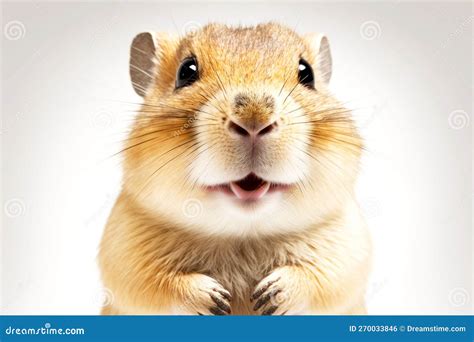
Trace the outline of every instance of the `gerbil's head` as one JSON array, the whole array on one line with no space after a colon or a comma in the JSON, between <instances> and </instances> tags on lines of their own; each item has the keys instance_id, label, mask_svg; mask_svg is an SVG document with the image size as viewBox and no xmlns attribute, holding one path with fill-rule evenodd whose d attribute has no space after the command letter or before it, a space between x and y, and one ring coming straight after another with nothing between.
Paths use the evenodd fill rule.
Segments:
<instances>
[{"instance_id":1,"label":"gerbil's head","mask_svg":"<svg viewBox=\"0 0 474 342\"><path fill-rule=\"evenodd\" d=\"M276 234L294 231L327 220L351 195L362 145L348 111L326 90L332 66L328 40L324 36L312 34L301 36L285 26L272 23L255 26L234 28L213 24L185 37L177 38L164 34L141 33L134 39L131 50L130 72L134 88L145 100L126 145L124 189L150 214L163 217L183 227L204 233L225 235Z\"/></svg>"}]
</instances>

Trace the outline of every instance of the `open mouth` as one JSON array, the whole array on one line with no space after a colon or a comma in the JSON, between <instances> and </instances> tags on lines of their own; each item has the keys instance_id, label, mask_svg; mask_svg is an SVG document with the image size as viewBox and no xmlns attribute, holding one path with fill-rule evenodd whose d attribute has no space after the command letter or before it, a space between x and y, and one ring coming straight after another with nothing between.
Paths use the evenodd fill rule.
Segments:
<instances>
[{"instance_id":1,"label":"open mouth","mask_svg":"<svg viewBox=\"0 0 474 342\"><path fill-rule=\"evenodd\" d=\"M237 181L233 181L229 183L216 186L212 187L213 190L219 190L236 197L240 200L247 201L256 201L264 197L268 193L277 190L281 190L289 186L288 185L278 184L269 182L259 177L253 173L249 173L246 177Z\"/></svg>"},{"instance_id":2,"label":"open mouth","mask_svg":"<svg viewBox=\"0 0 474 342\"><path fill-rule=\"evenodd\" d=\"M267 193L270 188L270 183L266 181L251 173L244 178L238 181L229 183L230 188L234 195L238 198L242 200L257 200L263 197Z\"/></svg>"}]
</instances>

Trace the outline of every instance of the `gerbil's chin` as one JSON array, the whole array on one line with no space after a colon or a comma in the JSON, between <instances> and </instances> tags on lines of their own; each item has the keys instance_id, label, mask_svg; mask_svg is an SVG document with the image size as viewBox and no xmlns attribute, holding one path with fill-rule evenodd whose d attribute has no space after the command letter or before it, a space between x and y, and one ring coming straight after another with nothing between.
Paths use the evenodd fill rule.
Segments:
<instances>
[{"instance_id":1,"label":"gerbil's chin","mask_svg":"<svg viewBox=\"0 0 474 342\"><path fill-rule=\"evenodd\" d=\"M280 229L272 219L280 212L280 216L284 210L283 206L284 200L283 201L284 194L280 192L272 192L257 200L243 200L224 193L217 193L209 194L206 199L206 206L213 208L211 216L207 218L209 225L205 225L203 229L210 229L211 233L226 235L242 236L249 235L265 235L274 233Z\"/></svg>"},{"instance_id":2,"label":"gerbil's chin","mask_svg":"<svg viewBox=\"0 0 474 342\"><path fill-rule=\"evenodd\" d=\"M274 191L266 194L261 198L257 200L250 200L238 198L235 196L223 193L217 193L210 195L213 197L208 200L215 202L216 206L221 208L222 212L231 217L238 220L247 220L245 221L253 220L264 215L269 215L278 208L283 199L283 194L279 191Z\"/></svg>"},{"instance_id":3,"label":"gerbil's chin","mask_svg":"<svg viewBox=\"0 0 474 342\"><path fill-rule=\"evenodd\" d=\"M231 236L238 237L279 234L286 233L300 229L308 225L307 215L295 215L295 206L292 205L289 191L271 191L261 198L257 200L243 200L222 192L208 192L205 196L201 197L201 207L202 211L200 216L189 220L185 226L189 229L202 234L207 234L219 236Z\"/></svg>"}]
</instances>

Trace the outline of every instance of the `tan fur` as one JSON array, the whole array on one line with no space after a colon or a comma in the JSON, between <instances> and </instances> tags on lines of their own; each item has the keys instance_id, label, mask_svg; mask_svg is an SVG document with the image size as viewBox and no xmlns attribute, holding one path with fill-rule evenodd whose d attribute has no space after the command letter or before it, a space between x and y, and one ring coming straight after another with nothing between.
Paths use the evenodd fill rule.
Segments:
<instances>
[{"instance_id":1,"label":"tan fur","mask_svg":"<svg viewBox=\"0 0 474 342\"><path fill-rule=\"evenodd\" d=\"M217 295L222 301L230 293L232 314L260 314L272 306L278 307L273 314L365 314L364 295L371 254L369 238L353 194L362 144L348 111L327 90L325 77L315 68L317 92L298 85L296 67L301 56L313 65L318 65L318 54L307 39L278 24L268 24L247 28L234 28L213 24L188 37L179 39L162 35L157 39L156 66L155 74L124 150L124 180L123 189L110 216L100 247L99 259L104 285L114 293L114 303L103 309L102 314L209 314ZM255 170L279 182L290 176L295 186L267 209L250 208L247 215L222 211L232 206L212 197L200 187L209 180L238 179L248 174L249 170ZM227 126L230 119L262 126L277 120L279 131L268 139L259 152L257 161L250 162L249 152L229 137ZM200 67L200 79L190 87L174 90L176 71L181 61L191 55L196 56ZM255 311L251 295L262 288L273 293L272 299ZM201 205L202 215L192 218L182 214L182 206L190 199ZM245 93L245 100L251 102L243 112L236 109L232 98Z\"/></svg>"}]
</instances>

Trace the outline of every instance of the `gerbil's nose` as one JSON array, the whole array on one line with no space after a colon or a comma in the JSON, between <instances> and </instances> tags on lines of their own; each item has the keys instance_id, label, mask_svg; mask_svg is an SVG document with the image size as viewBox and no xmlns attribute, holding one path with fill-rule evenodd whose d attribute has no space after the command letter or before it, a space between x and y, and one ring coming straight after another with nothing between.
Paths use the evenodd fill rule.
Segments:
<instances>
[{"instance_id":1,"label":"gerbil's nose","mask_svg":"<svg viewBox=\"0 0 474 342\"><path fill-rule=\"evenodd\" d=\"M276 121L266 126L259 128L255 128L245 127L244 125L235 123L235 122L230 120L228 124L228 127L229 131L240 136L245 137L251 137L262 136L270 133L277 127L277 123Z\"/></svg>"},{"instance_id":2,"label":"gerbil's nose","mask_svg":"<svg viewBox=\"0 0 474 342\"><path fill-rule=\"evenodd\" d=\"M266 135L274 131L277 127L277 123L274 119L273 115L274 111L274 99L270 96L266 94L258 94L250 92L243 93L239 93L234 97L233 113L232 117L228 123L228 128L231 133L234 134L245 137L253 137L253 138Z\"/></svg>"}]
</instances>

